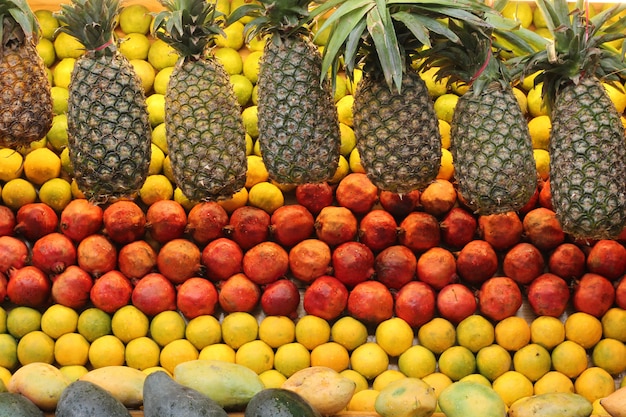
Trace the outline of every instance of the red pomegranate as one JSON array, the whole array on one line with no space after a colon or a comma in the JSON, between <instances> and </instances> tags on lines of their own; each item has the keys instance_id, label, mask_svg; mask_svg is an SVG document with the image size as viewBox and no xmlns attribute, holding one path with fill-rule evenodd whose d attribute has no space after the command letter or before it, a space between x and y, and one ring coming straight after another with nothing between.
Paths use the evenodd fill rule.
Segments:
<instances>
[{"instance_id":1,"label":"red pomegranate","mask_svg":"<svg viewBox=\"0 0 626 417\"><path fill-rule=\"evenodd\" d=\"M545 263L543 255L539 249L530 243L524 242L520 242L511 248L504 256L502 264L504 274L523 286L530 283L544 272L545 267Z\"/></svg>"},{"instance_id":2,"label":"red pomegranate","mask_svg":"<svg viewBox=\"0 0 626 417\"><path fill-rule=\"evenodd\" d=\"M383 209L387 211L398 219L405 218L408 214L416 209L419 203L420 197L420 190L414 190L405 194L400 194L386 190L381 190L379 196L379 202Z\"/></svg>"},{"instance_id":3,"label":"red pomegranate","mask_svg":"<svg viewBox=\"0 0 626 417\"><path fill-rule=\"evenodd\" d=\"M310 183L298 185L295 190L295 196L297 203L305 207L315 216L325 207L332 205L334 201L334 190L332 186L325 182L320 183Z\"/></svg>"},{"instance_id":4,"label":"red pomegranate","mask_svg":"<svg viewBox=\"0 0 626 417\"><path fill-rule=\"evenodd\" d=\"M12 236L14 233L14 229L16 225L16 219L15 215L11 209L4 205L0 205L0 237L5 236Z\"/></svg>"},{"instance_id":5,"label":"red pomegranate","mask_svg":"<svg viewBox=\"0 0 626 417\"><path fill-rule=\"evenodd\" d=\"M243 206L234 210L229 218L229 224L223 228L226 236L238 243L241 248L245 251L262 242L268 240L270 227L271 218L269 214L262 209L250 206Z\"/></svg>"},{"instance_id":6,"label":"red pomegranate","mask_svg":"<svg viewBox=\"0 0 626 417\"><path fill-rule=\"evenodd\" d=\"M551 192L550 181L546 180L541 188L538 199L539 206L553 211L553 206L551 196Z\"/></svg>"},{"instance_id":7,"label":"red pomegranate","mask_svg":"<svg viewBox=\"0 0 626 417\"><path fill-rule=\"evenodd\" d=\"M176 297L176 305L181 313L189 320L202 315L209 315L214 314L218 303L218 293L214 284L206 279L198 277L192 277L179 286Z\"/></svg>"},{"instance_id":8,"label":"red pomegranate","mask_svg":"<svg viewBox=\"0 0 626 417\"><path fill-rule=\"evenodd\" d=\"M289 248L302 241L309 238L313 235L315 219L309 210L305 207L299 204L289 204L280 207L273 212L270 219L270 229L271 237L281 246Z\"/></svg>"},{"instance_id":9,"label":"red pomegranate","mask_svg":"<svg viewBox=\"0 0 626 417\"><path fill-rule=\"evenodd\" d=\"M263 290L260 300L261 308L266 315L283 316L294 318L298 317L297 311L300 304L300 293L295 283L288 279L284 278L276 281L266 286Z\"/></svg>"},{"instance_id":10,"label":"red pomegranate","mask_svg":"<svg viewBox=\"0 0 626 417\"><path fill-rule=\"evenodd\" d=\"M532 281L528 287L527 294L527 298L530 306L534 313L539 316L543 315L546 316L559 317L565 312L570 296L570 290L569 286L565 280L557 275L550 273L544 273Z\"/></svg>"},{"instance_id":11,"label":"red pomegranate","mask_svg":"<svg viewBox=\"0 0 626 417\"><path fill-rule=\"evenodd\" d=\"M345 242L353 240L356 238L358 230L358 221L354 214L348 209L344 207L332 206L327 206L320 211L315 220L315 231L317 238L325 242L331 246L336 246Z\"/></svg>"},{"instance_id":12,"label":"red pomegranate","mask_svg":"<svg viewBox=\"0 0 626 417\"><path fill-rule=\"evenodd\" d=\"M443 218L440 225L442 243L453 248L461 248L471 241L476 237L477 229L477 220L469 211L460 207L453 207Z\"/></svg>"},{"instance_id":13,"label":"red pomegranate","mask_svg":"<svg viewBox=\"0 0 626 417\"><path fill-rule=\"evenodd\" d=\"M626 278L622 277L618 283L615 289L615 303L618 307L622 309L626 309Z\"/></svg>"},{"instance_id":14,"label":"red pomegranate","mask_svg":"<svg viewBox=\"0 0 626 417\"><path fill-rule=\"evenodd\" d=\"M6 273L13 269L18 269L24 267L29 260L29 249L25 242L13 236L0 236L0 273Z\"/></svg>"},{"instance_id":15,"label":"red pomegranate","mask_svg":"<svg viewBox=\"0 0 626 417\"><path fill-rule=\"evenodd\" d=\"M98 205L92 203L85 199L73 199L62 211L60 217L59 229L63 234L67 236L73 241L77 243L81 241L88 236L99 232L103 226L103 209Z\"/></svg>"},{"instance_id":16,"label":"red pomegranate","mask_svg":"<svg viewBox=\"0 0 626 417\"><path fill-rule=\"evenodd\" d=\"M435 316L436 306L436 296L435 292L431 286L423 282L417 281L412 281L403 286L395 295L395 300L394 311L396 316L403 319L412 327L419 327L431 320Z\"/></svg>"},{"instance_id":17,"label":"red pomegranate","mask_svg":"<svg viewBox=\"0 0 626 417\"><path fill-rule=\"evenodd\" d=\"M260 287L249 279L242 273L237 273L219 284L219 294L218 301L220 306L226 313L237 312L252 312L259 302L261 295Z\"/></svg>"},{"instance_id":18,"label":"red pomegranate","mask_svg":"<svg viewBox=\"0 0 626 417\"><path fill-rule=\"evenodd\" d=\"M107 272L95 280L90 292L90 298L93 306L98 308L110 314L112 314L120 308L128 304L131 300L133 288L130 280L117 270L112 270Z\"/></svg>"},{"instance_id":19,"label":"red pomegranate","mask_svg":"<svg viewBox=\"0 0 626 417\"><path fill-rule=\"evenodd\" d=\"M213 240L206 245L202 251L201 256L201 263L205 268L206 275L210 280L215 281L224 280L235 274L243 271L243 252L240 246L234 240L222 237Z\"/></svg>"},{"instance_id":20,"label":"red pomegranate","mask_svg":"<svg viewBox=\"0 0 626 417\"><path fill-rule=\"evenodd\" d=\"M394 303L393 296L388 288L378 281L369 280L357 284L350 292L348 297L347 310L349 315L369 325L376 325L387 319L391 318L394 313Z\"/></svg>"},{"instance_id":21,"label":"red pomegranate","mask_svg":"<svg viewBox=\"0 0 626 417\"><path fill-rule=\"evenodd\" d=\"M390 289L398 290L414 279L416 274L417 263L417 259L413 252L405 246L401 245L393 245L383 250L375 257L374 264L375 275L376 279Z\"/></svg>"},{"instance_id":22,"label":"red pomegranate","mask_svg":"<svg viewBox=\"0 0 626 417\"><path fill-rule=\"evenodd\" d=\"M118 268L123 274L134 282L149 273L155 271L157 260L157 253L151 245L144 240L139 240L128 243L120 248L118 255Z\"/></svg>"},{"instance_id":23,"label":"red pomegranate","mask_svg":"<svg viewBox=\"0 0 626 417\"><path fill-rule=\"evenodd\" d=\"M406 216L404 220L399 224L401 230L399 236L399 243L406 246L417 253L424 252L431 248L439 245L441 237L438 219L432 215L424 212L415 211Z\"/></svg>"},{"instance_id":24,"label":"red pomegranate","mask_svg":"<svg viewBox=\"0 0 626 417\"><path fill-rule=\"evenodd\" d=\"M331 250L327 243L318 239L305 239L294 246L289 252L289 268L294 278L307 283L311 282L317 278L330 272L331 254Z\"/></svg>"},{"instance_id":25,"label":"red pomegranate","mask_svg":"<svg viewBox=\"0 0 626 417\"><path fill-rule=\"evenodd\" d=\"M0 300L4 300L7 296L7 290L8 280L7 276L3 273L0 272Z\"/></svg>"},{"instance_id":26,"label":"red pomegranate","mask_svg":"<svg viewBox=\"0 0 626 417\"><path fill-rule=\"evenodd\" d=\"M145 275L140 279L136 281L132 291L131 298L132 304L148 316L154 316L161 312L166 311L175 310L177 306L176 299L176 290L173 284L166 277L159 273L152 272Z\"/></svg>"},{"instance_id":27,"label":"red pomegranate","mask_svg":"<svg viewBox=\"0 0 626 417\"><path fill-rule=\"evenodd\" d=\"M334 277L325 275L314 280L306 289L303 296L303 307L307 314L314 315L330 321L340 316L344 311L347 305L349 294L348 290L344 284Z\"/></svg>"},{"instance_id":28,"label":"red pomegranate","mask_svg":"<svg viewBox=\"0 0 626 417\"><path fill-rule=\"evenodd\" d=\"M159 200L149 206L146 212L146 226L149 231L151 237L159 243L164 243L182 237L187 227L187 214L183 206L179 203L173 200Z\"/></svg>"},{"instance_id":29,"label":"red pomegranate","mask_svg":"<svg viewBox=\"0 0 626 417\"><path fill-rule=\"evenodd\" d=\"M437 293L436 306L440 316L455 324L457 324L465 318L475 313L477 306L477 301L473 291L464 285L459 283L454 283L446 286Z\"/></svg>"},{"instance_id":30,"label":"red pomegranate","mask_svg":"<svg viewBox=\"0 0 626 417\"><path fill-rule=\"evenodd\" d=\"M117 250L115 246L106 236L99 234L94 234L85 238L78 244L77 251L77 264L83 269L95 277L97 277L115 269L117 265Z\"/></svg>"},{"instance_id":31,"label":"red pomegranate","mask_svg":"<svg viewBox=\"0 0 626 417\"><path fill-rule=\"evenodd\" d=\"M587 313L599 318L603 316L614 303L616 295L616 290L611 281L605 277L597 274L587 272L575 283L572 298L572 302L575 310Z\"/></svg>"},{"instance_id":32,"label":"red pomegranate","mask_svg":"<svg viewBox=\"0 0 626 417\"><path fill-rule=\"evenodd\" d=\"M626 248L620 243L614 240L599 240L591 249L587 255L586 264L588 272L599 274L612 281L614 281L626 273Z\"/></svg>"},{"instance_id":33,"label":"red pomegranate","mask_svg":"<svg viewBox=\"0 0 626 417\"><path fill-rule=\"evenodd\" d=\"M523 296L519 287L515 281L508 277L500 276L490 278L483 283L478 293L478 305L480 313L488 318L496 321L500 321L508 317L514 316L522 305L523 301Z\"/></svg>"},{"instance_id":34,"label":"red pomegranate","mask_svg":"<svg viewBox=\"0 0 626 417\"><path fill-rule=\"evenodd\" d=\"M53 302L78 310L84 308L90 300L90 292L93 285L93 278L84 270L76 265L70 265L62 272L52 278L51 294Z\"/></svg>"},{"instance_id":35,"label":"red pomegranate","mask_svg":"<svg viewBox=\"0 0 626 417\"><path fill-rule=\"evenodd\" d=\"M565 241L565 234L563 231L554 211L544 207L539 207L532 210L526 214L523 220L523 225L524 233L531 243L538 247L542 251L548 251L553 249Z\"/></svg>"},{"instance_id":36,"label":"red pomegranate","mask_svg":"<svg viewBox=\"0 0 626 417\"><path fill-rule=\"evenodd\" d=\"M32 203L23 205L19 208L16 214L16 223L14 231L28 240L33 242L45 235L56 231L58 226L59 220L57 213L51 207L44 203Z\"/></svg>"},{"instance_id":37,"label":"red pomegranate","mask_svg":"<svg viewBox=\"0 0 626 417\"><path fill-rule=\"evenodd\" d=\"M333 250L331 260L335 277L345 285L350 288L373 277L374 273L374 262L375 258L373 252L365 245L359 242L353 241L343 243Z\"/></svg>"},{"instance_id":38,"label":"red pomegranate","mask_svg":"<svg viewBox=\"0 0 626 417\"><path fill-rule=\"evenodd\" d=\"M120 244L125 244L140 239L144 236L146 223L146 218L144 213L140 207L132 201L126 200L120 200L111 204L103 210L103 224L105 234L113 241Z\"/></svg>"},{"instance_id":39,"label":"red pomegranate","mask_svg":"<svg viewBox=\"0 0 626 417\"><path fill-rule=\"evenodd\" d=\"M162 246L157 255L157 265L158 271L171 281L175 285L181 284L187 279L197 275L201 268L201 252L197 245L189 240L181 238L169 241Z\"/></svg>"},{"instance_id":40,"label":"red pomegranate","mask_svg":"<svg viewBox=\"0 0 626 417\"><path fill-rule=\"evenodd\" d=\"M585 254L580 247L572 243L562 243L554 249L554 251L549 255L548 264L548 271L567 280L580 278L584 274L586 266L586 258Z\"/></svg>"},{"instance_id":41,"label":"red pomegranate","mask_svg":"<svg viewBox=\"0 0 626 417\"><path fill-rule=\"evenodd\" d=\"M199 245L203 246L213 240L223 237L223 230L229 221L229 216L225 209L219 204L215 202L202 202L193 206L187 217L187 231L192 239Z\"/></svg>"},{"instance_id":42,"label":"red pomegranate","mask_svg":"<svg viewBox=\"0 0 626 417\"><path fill-rule=\"evenodd\" d=\"M438 217L442 216L449 212L455 205L457 201L457 192L454 186L450 181L442 179L437 179L431 183L421 192L420 201L421 205L424 211Z\"/></svg>"},{"instance_id":43,"label":"red pomegranate","mask_svg":"<svg viewBox=\"0 0 626 417\"><path fill-rule=\"evenodd\" d=\"M433 247L425 252L418 258L416 268L417 279L429 285L436 290L439 290L447 285L452 283L458 279L456 261L455 257L451 251L441 247Z\"/></svg>"},{"instance_id":44,"label":"red pomegranate","mask_svg":"<svg viewBox=\"0 0 626 417\"><path fill-rule=\"evenodd\" d=\"M289 256L287 251L275 242L270 241L266 241L258 244L251 248L244 254L242 264L244 274L251 280L259 285L264 285L272 283L285 275L289 268Z\"/></svg>"},{"instance_id":45,"label":"red pomegranate","mask_svg":"<svg viewBox=\"0 0 626 417\"><path fill-rule=\"evenodd\" d=\"M49 304L51 297L51 282L47 275L40 269L32 265L28 265L18 269L14 269L9 272L9 278L6 289L8 300L15 305L32 307L33 308L42 308Z\"/></svg>"},{"instance_id":46,"label":"red pomegranate","mask_svg":"<svg viewBox=\"0 0 626 417\"><path fill-rule=\"evenodd\" d=\"M461 279L470 284L475 285L480 285L488 279L494 276L498 269L498 257L495 251L489 243L483 240L473 240L463 247L459 253L457 259L457 271Z\"/></svg>"},{"instance_id":47,"label":"red pomegranate","mask_svg":"<svg viewBox=\"0 0 626 417\"><path fill-rule=\"evenodd\" d=\"M378 201L378 189L364 173L352 172L344 177L339 183L335 191L335 198L339 206L345 207L349 209L357 215L363 215L369 212Z\"/></svg>"},{"instance_id":48,"label":"red pomegranate","mask_svg":"<svg viewBox=\"0 0 626 417\"><path fill-rule=\"evenodd\" d=\"M63 272L68 266L76 264L77 260L77 250L73 243L68 237L58 232L54 232L43 236L36 241L32 248L32 264L40 269L45 273L54 275Z\"/></svg>"},{"instance_id":49,"label":"red pomegranate","mask_svg":"<svg viewBox=\"0 0 626 417\"><path fill-rule=\"evenodd\" d=\"M375 252L379 252L388 247L397 243L399 229L395 219L390 213L384 210L372 210L363 216L359 223L358 232L358 240Z\"/></svg>"},{"instance_id":50,"label":"red pomegranate","mask_svg":"<svg viewBox=\"0 0 626 417\"><path fill-rule=\"evenodd\" d=\"M478 227L480 236L492 246L495 250L499 251L508 249L520 242L523 232L523 227L522 222L516 212L508 212L496 214L478 216Z\"/></svg>"}]
</instances>

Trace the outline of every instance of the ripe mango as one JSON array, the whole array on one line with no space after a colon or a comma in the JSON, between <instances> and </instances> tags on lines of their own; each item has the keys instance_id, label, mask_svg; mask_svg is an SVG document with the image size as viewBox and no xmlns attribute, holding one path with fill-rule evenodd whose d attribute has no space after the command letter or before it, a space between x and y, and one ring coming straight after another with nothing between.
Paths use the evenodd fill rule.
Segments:
<instances>
[{"instance_id":1,"label":"ripe mango","mask_svg":"<svg viewBox=\"0 0 626 417\"><path fill-rule=\"evenodd\" d=\"M40 362L34 362L22 366L13 373L7 385L8 392L21 394L30 400L42 410L47 411L53 411L56 407L62 393L70 382L60 370L51 364Z\"/></svg>"},{"instance_id":2,"label":"ripe mango","mask_svg":"<svg viewBox=\"0 0 626 417\"><path fill-rule=\"evenodd\" d=\"M549 417L556 416L579 417L588 417L592 414L593 407L592 403L582 396L574 393L556 392L558 393L549 393L534 395L522 398L514 402L509 409L509 417Z\"/></svg>"},{"instance_id":3,"label":"ripe mango","mask_svg":"<svg viewBox=\"0 0 626 417\"><path fill-rule=\"evenodd\" d=\"M618 389L611 394L604 398L600 399L600 405L613 417L626 417L626 386Z\"/></svg>"},{"instance_id":4,"label":"ripe mango","mask_svg":"<svg viewBox=\"0 0 626 417\"><path fill-rule=\"evenodd\" d=\"M79 380L91 382L107 391L128 408L139 408L143 403L143 387L145 379L147 375L143 372L137 369L126 366L107 366L91 370L79 378Z\"/></svg>"},{"instance_id":5,"label":"ripe mango","mask_svg":"<svg viewBox=\"0 0 626 417\"><path fill-rule=\"evenodd\" d=\"M438 402L442 412L448 417L505 417L507 414L505 403L495 390L478 382L470 381L457 381L443 389L439 395Z\"/></svg>"}]
</instances>

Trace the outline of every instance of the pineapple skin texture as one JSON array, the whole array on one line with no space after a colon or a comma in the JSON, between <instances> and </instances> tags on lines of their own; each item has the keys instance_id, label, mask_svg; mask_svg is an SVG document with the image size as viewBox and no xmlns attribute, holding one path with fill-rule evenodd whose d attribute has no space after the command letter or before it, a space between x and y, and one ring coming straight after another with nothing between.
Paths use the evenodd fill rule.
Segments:
<instances>
[{"instance_id":1,"label":"pineapple skin texture","mask_svg":"<svg viewBox=\"0 0 626 417\"><path fill-rule=\"evenodd\" d=\"M196 61L179 60L171 75L165 98L165 114L166 132L173 173L176 183L186 197L195 201L215 201L229 198L245 186L247 163L245 145L245 130L241 116L241 111L226 72L220 63L214 59L204 59Z\"/></svg>"},{"instance_id":2,"label":"pineapple skin texture","mask_svg":"<svg viewBox=\"0 0 626 417\"><path fill-rule=\"evenodd\" d=\"M52 124L53 113L50 86L45 70L45 66L34 45L28 41L17 47L4 47L0 56L0 146L14 148L26 145L33 141L41 139L46 135Z\"/></svg>"},{"instance_id":3,"label":"pineapple skin texture","mask_svg":"<svg viewBox=\"0 0 626 417\"><path fill-rule=\"evenodd\" d=\"M89 52L76 61L69 88L68 115L68 145L70 152L70 158L78 186L87 199L98 202L104 202L121 198L134 198L143 184L147 176L151 155L151 131L142 86L131 65L125 57L117 52L112 56L102 56L95 58Z\"/></svg>"},{"instance_id":4,"label":"pineapple skin texture","mask_svg":"<svg viewBox=\"0 0 626 417\"><path fill-rule=\"evenodd\" d=\"M440 168L442 144L435 110L424 81L415 73L407 73L403 76L401 93L389 89L383 77L365 73L356 90L353 113L354 127L361 163L368 177L379 189L402 194L424 188L436 178Z\"/></svg>"},{"instance_id":5,"label":"pineapple skin texture","mask_svg":"<svg viewBox=\"0 0 626 417\"><path fill-rule=\"evenodd\" d=\"M616 110L597 78L593 77L583 77L578 84L568 84L557 95L552 113L552 127L550 144L551 164L550 181L553 207L564 231L578 238L589 239L607 239L617 237L626 224L626 150L624 138L624 129Z\"/></svg>"},{"instance_id":6,"label":"pineapple skin texture","mask_svg":"<svg viewBox=\"0 0 626 417\"><path fill-rule=\"evenodd\" d=\"M258 110L259 144L270 178L281 184L299 184L324 182L332 178L338 166L341 142L339 124L331 90L328 81L320 87L321 57L316 46L304 35L270 40L266 44L260 65L258 95Z\"/></svg>"},{"instance_id":7,"label":"pineapple skin texture","mask_svg":"<svg viewBox=\"0 0 626 417\"><path fill-rule=\"evenodd\" d=\"M451 149L459 191L465 203L478 214L487 215L520 210L530 199L537 188L537 173L534 161L532 143L526 121L511 88L497 82L489 85L479 95L469 91L458 99L451 125Z\"/></svg>"}]
</instances>

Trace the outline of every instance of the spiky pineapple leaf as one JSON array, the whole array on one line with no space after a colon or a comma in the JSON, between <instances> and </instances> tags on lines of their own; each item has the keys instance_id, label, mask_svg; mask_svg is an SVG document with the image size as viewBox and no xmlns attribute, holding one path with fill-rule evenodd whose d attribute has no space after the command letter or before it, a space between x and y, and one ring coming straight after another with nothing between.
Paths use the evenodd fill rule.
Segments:
<instances>
[{"instance_id":1,"label":"spiky pineapple leaf","mask_svg":"<svg viewBox=\"0 0 626 417\"><path fill-rule=\"evenodd\" d=\"M373 41L378 54L378 58L387 84L391 86L393 83L398 91L401 89L402 77L404 70L404 61L399 48L395 31L388 29L393 28L389 11L385 5L385 0L376 0L378 6L367 14L367 29Z\"/></svg>"}]
</instances>

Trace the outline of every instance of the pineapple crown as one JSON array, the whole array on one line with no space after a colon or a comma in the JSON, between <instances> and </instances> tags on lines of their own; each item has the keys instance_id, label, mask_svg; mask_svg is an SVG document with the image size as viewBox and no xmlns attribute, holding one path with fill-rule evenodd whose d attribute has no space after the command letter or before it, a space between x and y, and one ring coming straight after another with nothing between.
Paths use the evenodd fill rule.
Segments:
<instances>
[{"instance_id":1,"label":"pineapple crown","mask_svg":"<svg viewBox=\"0 0 626 417\"><path fill-rule=\"evenodd\" d=\"M320 28L319 33L330 27L331 31L323 55L322 74L323 79L331 74L331 81L336 78L341 55L348 76L352 78L355 67L363 64L365 71L383 76L391 91L394 87L400 92L403 75L412 56L419 47L431 47L430 34L435 33L448 38L454 42L460 42L458 36L446 26L446 19L456 19L479 26L488 26L480 15L489 8L481 2L472 0L330 0L315 9L315 15L327 12L332 8L336 8Z\"/></svg>"},{"instance_id":2,"label":"pineapple crown","mask_svg":"<svg viewBox=\"0 0 626 417\"><path fill-rule=\"evenodd\" d=\"M0 54L4 47L15 44L20 45L26 41L36 43L38 36L39 25L37 20L26 0L2 0L0 3Z\"/></svg>"},{"instance_id":3,"label":"pineapple crown","mask_svg":"<svg viewBox=\"0 0 626 417\"><path fill-rule=\"evenodd\" d=\"M617 4L601 12L590 18L585 0L577 0L574 10L570 11L566 0L534 0L544 17L548 28L553 37L553 41L548 43L546 47L522 59L524 75L538 73L534 81L535 85L543 83L542 93L547 107L552 108L556 96L561 88L568 83L578 83L582 77L594 76L608 83L616 82L626 78L626 65L623 54L607 43L622 39L622 50L626 52L626 16L617 16L626 9L626 4Z\"/></svg>"},{"instance_id":4,"label":"pineapple crown","mask_svg":"<svg viewBox=\"0 0 626 417\"><path fill-rule=\"evenodd\" d=\"M120 0L72 0L71 4L61 4L61 11L57 13L57 17L61 24L57 31L64 32L74 37L85 46L86 51L92 51L97 55L112 55L116 49L113 39L114 30L117 24L117 17L120 11Z\"/></svg>"},{"instance_id":5,"label":"pineapple crown","mask_svg":"<svg viewBox=\"0 0 626 417\"><path fill-rule=\"evenodd\" d=\"M224 14L216 10L216 2L209 2L205 0L160 0L161 4L167 9L155 15L153 28L157 37L170 45L178 51L181 56L196 60L203 58L206 48L211 45L215 35L224 34L216 19Z\"/></svg>"}]
</instances>

